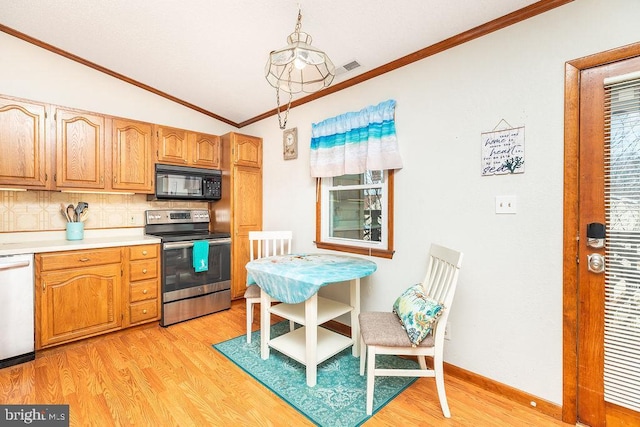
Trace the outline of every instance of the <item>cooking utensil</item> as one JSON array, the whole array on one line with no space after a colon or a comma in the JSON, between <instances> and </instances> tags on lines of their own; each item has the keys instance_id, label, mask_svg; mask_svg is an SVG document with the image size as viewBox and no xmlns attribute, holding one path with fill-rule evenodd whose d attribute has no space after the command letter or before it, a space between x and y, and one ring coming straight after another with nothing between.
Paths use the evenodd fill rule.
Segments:
<instances>
[{"instance_id":1,"label":"cooking utensil","mask_svg":"<svg viewBox=\"0 0 640 427\"><path fill-rule=\"evenodd\" d=\"M66 209L67 215L69 218L69 222L76 222L76 218L75 209L73 204L69 204Z\"/></svg>"},{"instance_id":2,"label":"cooking utensil","mask_svg":"<svg viewBox=\"0 0 640 427\"><path fill-rule=\"evenodd\" d=\"M85 222L87 220L89 212L88 213L88 208L85 207L82 211L79 217L79 221L81 222Z\"/></svg>"},{"instance_id":3,"label":"cooking utensil","mask_svg":"<svg viewBox=\"0 0 640 427\"><path fill-rule=\"evenodd\" d=\"M85 208L88 208L88 203L84 202L78 202L77 206L75 207L76 221L79 221L79 218L81 214Z\"/></svg>"},{"instance_id":4,"label":"cooking utensil","mask_svg":"<svg viewBox=\"0 0 640 427\"><path fill-rule=\"evenodd\" d=\"M62 214L65 218L68 221L66 222L71 222L71 218L70 220L68 213L67 215L67 209L62 202L61 204L60 202L60 210Z\"/></svg>"}]
</instances>

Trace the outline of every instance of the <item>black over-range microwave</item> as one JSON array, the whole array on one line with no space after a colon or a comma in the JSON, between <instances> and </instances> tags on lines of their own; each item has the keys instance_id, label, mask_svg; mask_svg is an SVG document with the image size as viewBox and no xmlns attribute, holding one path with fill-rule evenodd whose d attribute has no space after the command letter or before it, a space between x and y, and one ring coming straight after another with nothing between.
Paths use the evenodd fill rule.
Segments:
<instances>
[{"instance_id":1,"label":"black over-range microwave","mask_svg":"<svg viewBox=\"0 0 640 427\"><path fill-rule=\"evenodd\" d=\"M222 172L218 170L160 164L155 164L155 194L147 196L149 200L183 200L206 201L214 201L219 200L222 196Z\"/></svg>"}]
</instances>

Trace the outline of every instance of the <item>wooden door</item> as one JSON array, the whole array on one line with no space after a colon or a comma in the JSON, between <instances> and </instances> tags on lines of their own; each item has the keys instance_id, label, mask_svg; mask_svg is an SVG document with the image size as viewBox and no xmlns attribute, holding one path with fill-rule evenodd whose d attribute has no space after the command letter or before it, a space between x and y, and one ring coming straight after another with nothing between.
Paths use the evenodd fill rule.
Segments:
<instances>
[{"instance_id":1,"label":"wooden door","mask_svg":"<svg viewBox=\"0 0 640 427\"><path fill-rule=\"evenodd\" d=\"M0 185L16 185L22 187L47 187L48 181L46 150L47 139L46 134L46 106L41 104L28 103L6 98L0 98L0 146L3 152L0 156Z\"/></svg>"},{"instance_id":2,"label":"wooden door","mask_svg":"<svg viewBox=\"0 0 640 427\"><path fill-rule=\"evenodd\" d=\"M636 321L629 321L626 334L617 334L615 325L623 310L625 317L633 316L633 307L640 306L640 212L638 205L640 193L627 193L626 185L640 185L640 125L636 124L626 136L620 136L621 130L604 131L615 120L615 112L605 100L604 80L608 78L640 71L640 57L585 69L580 72L578 197L577 292L577 420L589 426L610 426L637 425L640 418L640 401L637 390L619 383L640 383L640 308L637 308ZM588 225L595 223L606 224L606 236L603 247L591 236L587 235ZM624 192L614 187L621 177L615 173L615 162L624 162ZM604 257L605 272L597 273L598 256ZM615 299L630 299L624 308L614 307ZM638 216L622 225L618 219L620 215ZM628 264L620 275L615 263ZM636 119L640 111L640 102L636 101ZM623 156L615 155L622 150L627 153ZM638 93L628 95L640 97Z\"/></svg>"},{"instance_id":3,"label":"wooden door","mask_svg":"<svg viewBox=\"0 0 640 427\"><path fill-rule=\"evenodd\" d=\"M112 264L79 269L69 269L42 273L39 294L39 348L49 346L90 336L120 328L122 324L121 307L121 269L120 264Z\"/></svg>"},{"instance_id":4,"label":"wooden door","mask_svg":"<svg viewBox=\"0 0 640 427\"><path fill-rule=\"evenodd\" d=\"M196 167L200 167L217 169L220 168L220 140L219 136L196 133L192 133L192 141L190 144L192 152L191 164Z\"/></svg>"},{"instance_id":5,"label":"wooden door","mask_svg":"<svg viewBox=\"0 0 640 427\"><path fill-rule=\"evenodd\" d=\"M241 166L234 166L232 180L233 189L232 202L233 206L232 235L233 241L232 248L232 298L239 298L243 296L246 288L246 264L250 259L248 236L249 231L261 230L262 226L262 173L260 169Z\"/></svg>"},{"instance_id":6,"label":"wooden door","mask_svg":"<svg viewBox=\"0 0 640 427\"><path fill-rule=\"evenodd\" d=\"M105 117L97 115L58 108L55 113L57 158L56 181L56 186L60 188L75 188L82 189L86 188L99 189L105 189L104 175L105 171Z\"/></svg>"},{"instance_id":7,"label":"wooden door","mask_svg":"<svg viewBox=\"0 0 640 427\"><path fill-rule=\"evenodd\" d=\"M157 150L158 162L186 166L189 160L189 144L187 131L180 129L159 126L157 129Z\"/></svg>"},{"instance_id":8,"label":"wooden door","mask_svg":"<svg viewBox=\"0 0 640 427\"><path fill-rule=\"evenodd\" d=\"M138 193L153 193L153 174L154 176L152 157L152 124L120 119L112 119L112 133L113 155L112 162L113 168L112 188L118 190L126 190Z\"/></svg>"},{"instance_id":9,"label":"wooden door","mask_svg":"<svg viewBox=\"0 0 640 427\"><path fill-rule=\"evenodd\" d=\"M233 164L238 165L247 166L257 168L261 168L262 162L262 140L261 138L240 134L234 134L232 139L233 143L232 149L233 151Z\"/></svg>"}]
</instances>

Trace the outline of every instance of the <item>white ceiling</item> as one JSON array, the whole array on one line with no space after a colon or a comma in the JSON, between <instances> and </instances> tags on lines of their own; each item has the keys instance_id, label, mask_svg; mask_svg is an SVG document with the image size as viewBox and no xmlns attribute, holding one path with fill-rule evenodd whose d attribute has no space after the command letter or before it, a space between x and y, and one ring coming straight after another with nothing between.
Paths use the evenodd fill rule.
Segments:
<instances>
[{"instance_id":1,"label":"white ceiling","mask_svg":"<svg viewBox=\"0 0 640 427\"><path fill-rule=\"evenodd\" d=\"M346 80L446 39L532 4L538 0L350 0L97 0L0 0L0 24L177 98L236 124L249 120L275 108L275 90L264 79L264 68L269 52L285 46L287 37L294 29L299 5L302 9L302 30L313 36L313 45L324 50L338 68L356 59L362 66L335 78L334 84Z\"/></svg>"}]
</instances>

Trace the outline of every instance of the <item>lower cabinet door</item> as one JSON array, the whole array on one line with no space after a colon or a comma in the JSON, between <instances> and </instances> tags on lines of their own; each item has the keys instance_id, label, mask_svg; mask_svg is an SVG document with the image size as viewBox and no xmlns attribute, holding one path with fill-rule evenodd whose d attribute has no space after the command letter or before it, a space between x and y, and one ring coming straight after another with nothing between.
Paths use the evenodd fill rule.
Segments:
<instances>
[{"instance_id":1,"label":"lower cabinet door","mask_svg":"<svg viewBox=\"0 0 640 427\"><path fill-rule=\"evenodd\" d=\"M42 348L87 337L114 330L120 329L122 325L121 280L121 269L119 263L88 268L54 271L42 273L40 284L40 289L38 289L40 310L39 321L39 339L38 348Z\"/></svg>"}]
</instances>

